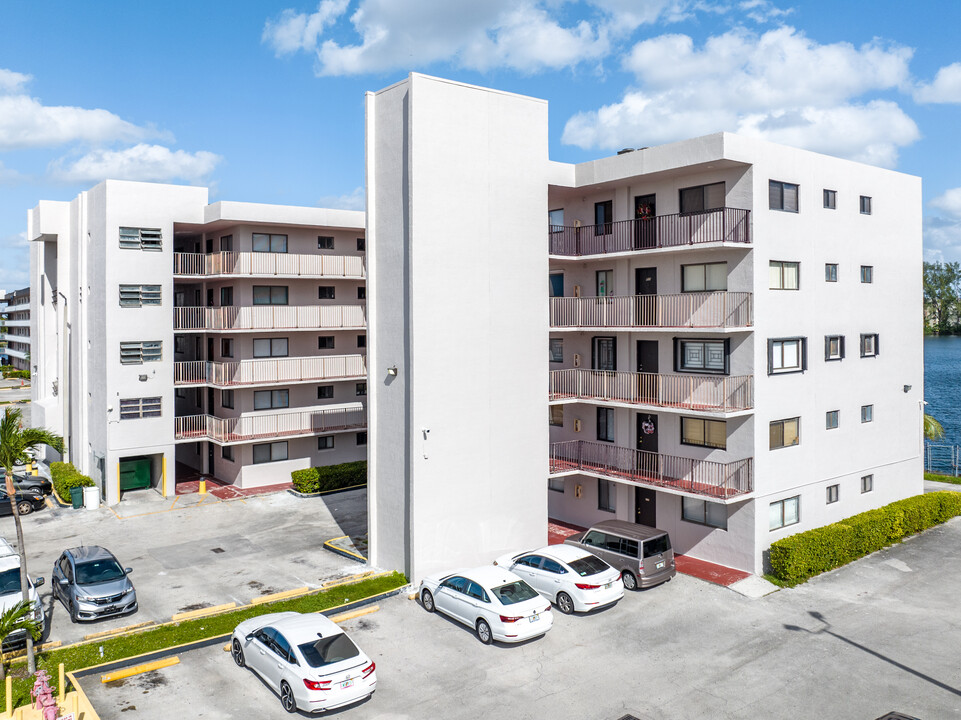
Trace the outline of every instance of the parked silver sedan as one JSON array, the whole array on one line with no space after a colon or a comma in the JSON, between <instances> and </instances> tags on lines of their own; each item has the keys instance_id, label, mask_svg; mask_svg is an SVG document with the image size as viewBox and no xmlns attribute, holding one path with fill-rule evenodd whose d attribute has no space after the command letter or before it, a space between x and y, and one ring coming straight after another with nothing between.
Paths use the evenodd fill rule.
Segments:
<instances>
[{"instance_id":1,"label":"parked silver sedan","mask_svg":"<svg viewBox=\"0 0 961 720\"><path fill-rule=\"evenodd\" d=\"M64 551L53 567L52 593L59 598L69 613L72 622L100 619L112 616L135 613L138 609L136 591L128 576L132 572L132 568L123 568L110 551L98 546L82 546Z\"/></svg>"}]
</instances>

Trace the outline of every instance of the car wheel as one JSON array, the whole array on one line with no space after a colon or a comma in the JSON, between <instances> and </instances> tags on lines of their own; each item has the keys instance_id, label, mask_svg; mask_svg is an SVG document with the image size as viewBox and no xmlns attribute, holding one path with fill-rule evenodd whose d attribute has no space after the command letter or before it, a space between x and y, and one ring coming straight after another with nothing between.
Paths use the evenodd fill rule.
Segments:
<instances>
[{"instance_id":1,"label":"car wheel","mask_svg":"<svg viewBox=\"0 0 961 720\"><path fill-rule=\"evenodd\" d=\"M421 598L423 607L426 611L431 613L435 611L435 606L433 597L431 592L425 589L422 594Z\"/></svg>"},{"instance_id":2,"label":"car wheel","mask_svg":"<svg viewBox=\"0 0 961 720\"><path fill-rule=\"evenodd\" d=\"M289 713L293 713L297 711L296 702L292 690L288 683L282 680L280 690L280 697L283 708Z\"/></svg>"},{"instance_id":3,"label":"car wheel","mask_svg":"<svg viewBox=\"0 0 961 720\"><path fill-rule=\"evenodd\" d=\"M71 623L78 623L79 621L73 602L72 601L68 607L68 611L70 616Z\"/></svg>"},{"instance_id":4,"label":"car wheel","mask_svg":"<svg viewBox=\"0 0 961 720\"><path fill-rule=\"evenodd\" d=\"M635 577L632 573L628 571L624 571L621 578L625 589L632 591L637 589L637 581Z\"/></svg>"},{"instance_id":5,"label":"car wheel","mask_svg":"<svg viewBox=\"0 0 961 720\"><path fill-rule=\"evenodd\" d=\"M564 592L559 592L556 598L556 604L561 613L568 615L574 613L574 604L570 596Z\"/></svg>"},{"instance_id":6,"label":"car wheel","mask_svg":"<svg viewBox=\"0 0 961 720\"><path fill-rule=\"evenodd\" d=\"M236 664L241 668L245 667L245 659L243 649L238 639L234 638L231 645L231 654Z\"/></svg>"},{"instance_id":7,"label":"car wheel","mask_svg":"<svg viewBox=\"0 0 961 720\"><path fill-rule=\"evenodd\" d=\"M493 637L491 629L487 621L482 618L477 621L476 628L476 633L478 638L483 644L488 645L492 643Z\"/></svg>"},{"instance_id":8,"label":"car wheel","mask_svg":"<svg viewBox=\"0 0 961 720\"><path fill-rule=\"evenodd\" d=\"M31 513L33 509L32 504L27 501L20 501L17 505L19 515L23 516Z\"/></svg>"}]
</instances>

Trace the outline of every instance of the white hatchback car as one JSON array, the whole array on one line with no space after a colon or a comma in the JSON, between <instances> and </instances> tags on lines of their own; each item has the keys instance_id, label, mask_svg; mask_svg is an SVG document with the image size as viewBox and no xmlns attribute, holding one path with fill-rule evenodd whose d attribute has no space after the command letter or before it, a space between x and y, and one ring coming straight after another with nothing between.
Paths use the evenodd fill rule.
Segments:
<instances>
[{"instance_id":1,"label":"white hatchback car","mask_svg":"<svg viewBox=\"0 0 961 720\"><path fill-rule=\"evenodd\" d=\"M585 612L614 604L623 598L625 592L620 573L603 560L584 550L573 546L560 544L528 552L498 558L494 564L507 569L521 577L542 595L555 603L562 613Z\"/></svg>"},{"instance_id":2,"label":"white hatchback car","mask_svg":"<svg viewBox=\"0 0 961 720\"><path fill-rule=\"evenodd\" d=\"M240 623L234 630L231 641L231 655L238 666L251 668L279 695L283 708L291 713L299 710L311 713L320 712L354 703L371 696L376 688L375 663L368 658L335 623L322 615L285 612L262 615Z\"/></svg>"},{"instance_id":3,"label":"white hatchback car","mask_svg":"<svg viewBox=\"0 0 961 720\"><path fill-rule=\"evenodd\" d=\"M552 628L553 618L550 604L545 606L543 598L521 578L506 569L492 566L460 571L452 574L436 574L422 579L419 593L423 607L429 612L437 610L475 629L478 639L486 645L495 640L508 643L520 642L545 634Z\"/></svg>"}]
</instances>

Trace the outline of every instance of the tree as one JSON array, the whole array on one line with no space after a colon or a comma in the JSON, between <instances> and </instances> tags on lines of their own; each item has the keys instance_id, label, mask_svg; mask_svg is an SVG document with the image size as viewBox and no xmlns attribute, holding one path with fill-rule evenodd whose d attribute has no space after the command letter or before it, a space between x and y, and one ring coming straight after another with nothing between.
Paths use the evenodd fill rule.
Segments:
<instances>
[{"instance_id":1,"label":"tree","mask_svg":"<svg viewBox=\"0 0 961 720\"><path fill-rule=\"evenodd\" d=\"M8 407L0 423L0 464L5 470L5 484L15 523L18 551L20 558L20 576L23 601L29 603L29 589L26 558L22 527L13 481L13 465L25 464L32 459L28 452L40 445L47 445L62 454L63 448L63 438L48 430L36 428L22 428L22 410ZM27 650L28 669L31 674L36 671L32 635L28 633L26 642Z\"/></svg>"},{"instance_id":2,"label":"tree","mask_svg":"<svg viewBox=\"0 0 961 720\"><path fill-rule=\"evenodd\" d=\"M33 604L28 599L23 599L0 614L0 681L5 679L6 669L3 655L2 644L8 636L18 630L24 630L28 638L28 642L32 644L32 640L39 639L41 623L33 618Z\"/></svg>"},{"instance_id":3,"label":"tree","mask_svg":"<svg viewBox=\"0 0 961 720\"><path fill-rule=\"evenodd\" d=\"M925 322L927 328L939 334L944 334L958 329L958 319L961 306L961 266L958 262L944 263L925 263L923 273L923 295Z\"/></svg>"},{"instance_id":4,"label":"tree","mask_svg":"<svg viewBox=\"0 0 961 720\"><path fill-rule=\"evenodd\" d=\"M923 430L925 438L930 441L934 441L943 439L945 434L943 427L932 415L924 414Z\"/></svg>"}]
</instances>

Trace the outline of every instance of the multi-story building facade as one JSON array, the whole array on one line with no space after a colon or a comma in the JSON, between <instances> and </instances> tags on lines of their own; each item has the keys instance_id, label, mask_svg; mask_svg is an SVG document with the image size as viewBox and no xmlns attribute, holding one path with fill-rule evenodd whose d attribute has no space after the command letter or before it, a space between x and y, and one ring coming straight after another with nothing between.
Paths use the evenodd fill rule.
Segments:
<instances>
[{"instance_id":1,"label":"multi-story building facade","mask_svg":"<svg viewBox=\"0 0 961 720\"><path fill-rule=\"evenodd\" d=\"M19 370L29 370L31 354L30 325L30 287L4 294L0 300L0 306L2 306L2 318L0 318L0 342L4 345L0 353L7 357L7 364Z\"/></svg>"},{"instance_id":2,"label":"multi-story building facade","mask_svg":"<svg viewBox=\"0 0 961 720\"><path fill-rule=\"evenodd\" d=\"M69 202L41 202L29 215L35 349L33 393L35 421L65 435L67 459L100 483L108 504L118 502L124 489L148 485L165 495L174 494L176 478L201 473L244 488L290 481L291 470L366 458L366 365L364 216L362 212L228 202L208 203L206 188L107 180Z\"/></svg>"}]
</instances>

